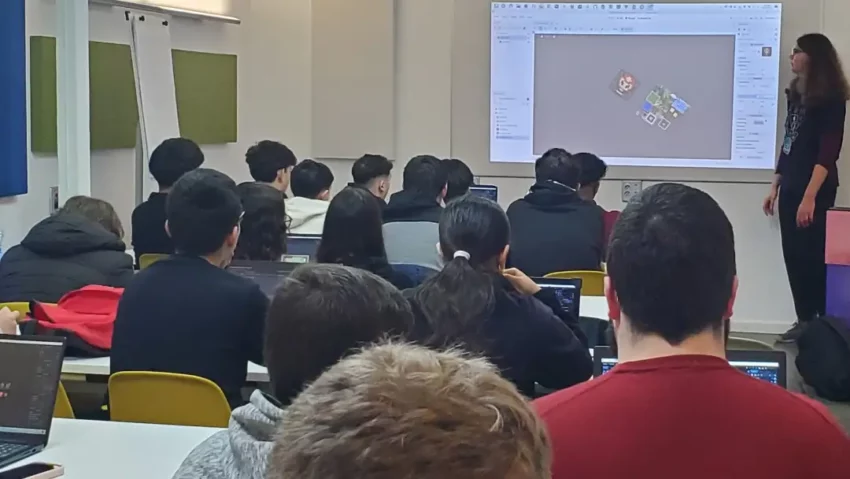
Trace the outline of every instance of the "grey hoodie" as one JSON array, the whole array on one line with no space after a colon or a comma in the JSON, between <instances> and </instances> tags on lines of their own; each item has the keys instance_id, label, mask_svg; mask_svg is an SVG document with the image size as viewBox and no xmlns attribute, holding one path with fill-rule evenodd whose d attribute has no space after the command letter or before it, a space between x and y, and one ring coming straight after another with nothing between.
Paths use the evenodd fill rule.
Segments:
<instances>
[{"instance_id":1,"label":"grey hoodie","mask_svg":"<svg viewBox=\"0 0 850 479\"><path fill-rule=\"evenodd\" d=\"M232 411L227 431L222 431L213 435L194 449L180 466L172 479L264 479L268 456L272 448L276 430L281 418L283 410L275 401L258 390L252 393L249 403Z\"/></svg>"}]
</instances>

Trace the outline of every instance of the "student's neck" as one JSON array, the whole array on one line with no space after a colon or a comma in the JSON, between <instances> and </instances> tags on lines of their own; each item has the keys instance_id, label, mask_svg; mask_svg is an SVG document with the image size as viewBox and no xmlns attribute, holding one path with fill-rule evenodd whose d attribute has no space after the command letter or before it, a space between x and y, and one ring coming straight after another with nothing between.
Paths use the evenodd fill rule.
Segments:
<instances>
[{"instance_id":1,"label":"student's neck","mask_svg":"<svg viewBox=\"0 0 850 479\"><path fill-rule=\"evenodd\" d=\"M226 267L229 261L226 255L220 252L217 252L207 256L202 256L202 258L214 266L218 268L222 268L222 269Z\"/></svg>"},{"instance_id":2,"label":"student's neck","mask_svg":"<svg viewBox=\"0 0 850 479\"><path fill-rule=\"evenodd\" d=\"M283 192L287 189L283 185L277 182L272 182L270 183L264 183L267 185L272 187L279 191Z\"/></svg>"},{"instance_id":3,"label":"student's neck","mask_svg":"<svg viewBox=\"0 0 850 479\"><path fill-rule=\"evenodd\" d=\"M712 356L725 359L725 345L721 334L712 331L708 331L688 338L678 345L672 345L658 335L643 335L630 338L618 343L618 355L620 362L627 362L682 355L701 355Z\"/></svg>"},{"instance_id":4,"label":"student's neck","mask_svg":"<svg viewBox=\"0 0 850 479\"><path fill-rule=\"evenodd\" d=\"M164 194L166 194L170 192L172 188L173 187L160 187L159 189L159 193Z\"/></svg>"}]
</instances>

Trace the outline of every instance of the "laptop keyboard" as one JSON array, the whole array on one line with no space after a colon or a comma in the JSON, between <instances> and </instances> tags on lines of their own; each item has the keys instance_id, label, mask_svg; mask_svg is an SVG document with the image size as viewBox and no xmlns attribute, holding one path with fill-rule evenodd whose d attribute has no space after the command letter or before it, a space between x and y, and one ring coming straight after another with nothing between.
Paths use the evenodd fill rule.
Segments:
<instances>
[{"instance_id":1,"label":"laptop keyboard","mask_svg":"<svg viewBox=\"0 0 850 479\"><path fill-rule=\"evenodd\" d=\"M31 446L20 444L4 443L0 443L0 458L7 457L11 456L20 452L26 449Z\"/></svg>"}]
</instances>

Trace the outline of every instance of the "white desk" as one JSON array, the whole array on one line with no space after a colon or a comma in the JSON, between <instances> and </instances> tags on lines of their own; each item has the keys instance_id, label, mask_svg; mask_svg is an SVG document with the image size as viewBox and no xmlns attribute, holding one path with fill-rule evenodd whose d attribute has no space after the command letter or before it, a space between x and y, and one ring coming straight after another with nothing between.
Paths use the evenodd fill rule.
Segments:
<instances>
[{"instance_id":1,"label":"white desk","mask_svg":"<svg viewBox=\"0 0 850 479\"><path fill-rule=\"evenodd\" d=\"M63 363L62 374L71 374L95 376L109 376L110 372L110 358L106 357L100 358L89 358L85 359L73 358L66 358ZM607 303L604 297L598 297L582 296L580 304L580 316L597 318L607 320L609 311ZM265 367L249 362L247 371L246 382L262 383L269 382L268 373Z\"/></svg>"},{"instance_id":2,"label":"white desk","mask_svg":"<svg viewBox=\"0 0 850 479\"><path fill-rule=\"evenodd\" d=\"M32 462L44 462L60 464L66 469L63 479L169 479L192 449L220 429L211 428L61 419L54 419L47 448L40 453L10 466L10 468Z\"/></svg>"},{"instance_id":3,"label":"white desk","mask_svg":"<svg viewBox=\"0 0 850 479\"><path fill-rule=\"evenodd\" d=\"M92 375L91 376L110 376L110 357L102 357L100 358L67 358L63 361L62 374ZM249 363L246 378L246 382L268 382L269 380L267 369L263 366L258 365L254 363Z\"/></svg>"}]
</instances>

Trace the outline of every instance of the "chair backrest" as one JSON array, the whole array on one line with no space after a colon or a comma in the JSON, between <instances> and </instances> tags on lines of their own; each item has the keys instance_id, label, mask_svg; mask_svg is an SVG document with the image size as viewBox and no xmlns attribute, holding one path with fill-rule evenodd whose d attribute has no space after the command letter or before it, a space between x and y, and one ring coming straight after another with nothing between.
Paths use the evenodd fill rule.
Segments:
<instances>
[{"instance_id":1,"label":"chair backrest","mask_svg":"<svg viewBox=\"0 0 850 479\"><path fill-rule=\"evenodd\" d=\"M53 418L75 419L75 415L66 391L61 381L60 381L57 393L53 414Z\"/></svg>"},{"instance_id":2,"label":"chair backrest","mask_svg":"<svg viewBox=\"0 0 850 479\"><path fill-rule=\"evenodd\" d=\"M604 279L606 275L603 271L565 271L563 272L556 272L547 274L544 278L567 279L582 279L581 296L604 296Z\"/></svg>"},{"instance_id":3,"label":"chair backrest","mask_svg":"<svg viewBox=\"0 0 850 479\"><path fill-rule=\"evenodd\" d=\"M763 351L772 351L774 350L773 346L758 340L748 338L729 336L727 343L727 350Z\"/></svg>"},{"instance_id":4,"label":"chair backrest","mask_svg":"<svg viewBox=\"0 0 850 479\"><path fill-rule=\"evenodd\" d=\"M139 269L143 270L149 267L155 263L168 257L170 255L164 254L158 254L150 253L148 254L144 254L139 257Z\"/></svg>"},{"instance_id":5,"label":"chair backrest","mask_svg":"<svg viewBox=\"0 0 850 479\"><path fill-rule=\"evenodd\" d=\"M392 267L395 272L406 276L417 286L421 284L431 277L437 274L439 271L428 266L412 264L393 264Z\"/></svg>"},{"instance_id":6,"label":"chair backrest","mask_svg":"<svg viewBox=\"0 0 850 479\"><path fill-rule=\"evenodd\" d=\"M230 416L231 409L221 389L210 380L196 376L170 373L138 371L126 371L110 375L108 386L111 419L116 421L193 426L226 427Z\"/></svg>"},{"instance_id":7,"label":"chair backrest","mask_svg":"<svg viewBox=\"0 0 850 479\"><path fill-rule=\"evenodd\" d=\"M10 302L8 303L0 303L0 311L5 307L14 312L20 313L20 320L24 319L26 315L30 313L30 302Z\"/></svg>"}]
</instances>

